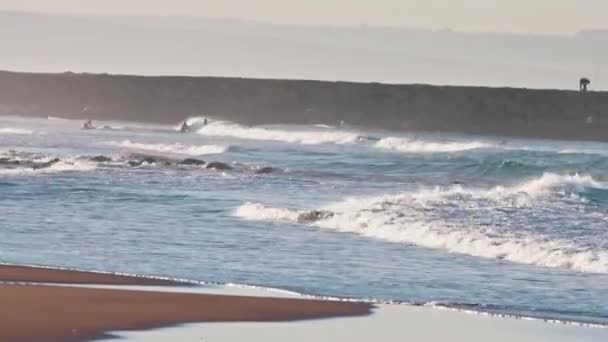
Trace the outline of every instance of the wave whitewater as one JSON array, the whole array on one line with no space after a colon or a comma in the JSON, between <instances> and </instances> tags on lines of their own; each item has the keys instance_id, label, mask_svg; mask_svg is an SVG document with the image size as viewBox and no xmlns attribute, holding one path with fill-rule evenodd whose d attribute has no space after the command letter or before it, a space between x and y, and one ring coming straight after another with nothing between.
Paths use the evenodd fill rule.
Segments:
<instances>
[{"instance_id":1,"label":"wave whitewater","mask_svg":"<svg viewBox=\"0 0 608 342\"><path fill-rule=\"evenodd\" d=\"M477 149L488 148L493 148L498 145L495 145L479 141L459 142L441 142L427 141L412 139L393 137L387 137L378 141L374 146L376 148L400 152L403 153L441 153L458 152Z\"/></svg>"},{"instance_id":2,"label":"wave whitewater","mask_svg":"<svg viewBox=\"0 0 608 342\"><path fill-rule=\"evenodd\" d=\"M322 212L329 212L333 215L325 215L314 221L304 222L316 227L361 235L367 237L391 242L409 244L461 254L553 268L558 268L581 272L608 273L608 250L586 243L579 243L528 231L523 232L498 230L491 227L477 226L451 222L442 218L437 220L429 210L448 205L458 205L463 201L463 197L486 201L494 201L497 208L514 198L523 197L529 201L569 189L573 191L582 191L588 188L608 189L608 184L596 180L589 176L573 175L560 175L547 173L538 178L510 187L497 187L489 189L466 189L461 186L431 189L367 198L351 198L322 208ZM280 221L303 223L300 219L308 211L283 208L271 208L259 203L247 203L237 209L235 215L247 220ZM522 205L532 205L528 201Z\"/></svg>"},{"instance_id":3,"label":"wave whitewater","mask_svg":"<svg viewBox=\"0 0 608 342\"><path fill-rule=\"evenodd\" d=\"M42 174L48 174L64 172L75 172L90 171L96 169L97 164L92 162L83 160L72 159L70 160L63 160L59 161L48 167L43 168L39 169L25 168L20 168L0 169L0 175L11 176L29 175Z\"/></svg>"},{"instance_id":4,"label":"wave whitewater","mask_svg":"<svg viewBox=\"0 0 608 342\"><path fill-rule=\"evenodd\" d=\"M0 134L4 134L23 135L30 135L34 133L33 131L25 129L15 128L0 128Z\"/></svg>"},{"instance_id":5,"label":"wave whitewater","mask_svg":"<svg viewBox=\"0 0 608 342\"><path fill-rule=\"evenodd\" d=\"M170 144L149 144L133 142L129 140L127 140L120 142L107 142L103 145L114 146L137 150L158 152L165 153L180 154L191 155L195 156L200 155L220 154L227 151L229 147L217 145L202 145L198 146L194 145L185 145L180 143Z\"/></svg>"},{"instance_id":6,"label":"wave whitewater","mask_svg":"<svg viewBox=\"0 0 608 342\"><path fill-rule=\"evenodd\" d=\"M211 122L197 131L198 133L206 136L229 137L241 139L254 140L276 141L309 145L324 144L334 143L335 144L347 144L356 143L362 141L363 137L353 132L326 129L320 130L287 130L259 127L246 127L233 123L222 121Z\"/></svg>"}]
</instances>

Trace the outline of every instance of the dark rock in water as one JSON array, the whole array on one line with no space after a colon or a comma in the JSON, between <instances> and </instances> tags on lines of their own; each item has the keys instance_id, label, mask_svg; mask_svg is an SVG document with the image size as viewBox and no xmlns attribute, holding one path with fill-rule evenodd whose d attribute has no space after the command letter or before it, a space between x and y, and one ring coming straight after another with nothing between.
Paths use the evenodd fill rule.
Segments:
<instances>
[{"instance_id":1,"label":"dark rock in water","mask_svg":"<svg viewBox=\"0 0 608 342\"><path fill-rule=\"evenodd\" d=\"M0 165L18 165L21 163L17 160L14 160L7 158L0 158Z\"/></svg>"},{"instance_id":2,"label":"dark rock in water","mask_svg":"<svg viewBox=\"0 0 608 342\"><path fill-rule=\"evenodd\" d=\"M212 162L206 165L207 170L208 169L223 170L230 170L233 168L227 164L219 162Z\"/></svg>"},{"instance_id":3,"label":"dark rock in water","mask_svg":"<svg viewBox=\"0 0 608 342\"><path fill-rule=\"evenodd\" d=\"M39 163L32 165L32 169L35 170L37 170L47 168L52 166L60 161L60 159L56 158L54 159L43 163Z\"/></svg>"},{"instance_id":4,"label":"dark rock in water","mask_svg":"<svg viewBox=\"0 0 608 342\"><path fill-rule=\"evenodd\" d=\"M453 180L452 185L461 185L464 184L460 181L454 181Z\"/></svg>"},{"instance_id":5,"label":"dark rock in water","mask_svg":"<svg viewBox=\"0 0 608 342\"><path fill-rule=\"evenodd\" d=\"M277 171L278 170L272 167L264 167L255 171L256 174L269 174Z\"/></svg>"},{"instance_id":6,"label":"dark rock in water","mask_svg":"<svg viewBox=\"0 0 608 342\"><path fill-rule=\"evenodd\" d=\"M143 162L141 161L128 161L129 166L133 167L137 167L142 165Z\"/></svg>"},{"instance_id":7,"label":"dark rock in water","mask_svg":"<svg viewBox=\"0 0 608 342\"><path fill-rule=\"evenodd\" d=\"M91 158L90 161L97 162L111 162L112 160L111 158L103 156L99 155L101 156L96 156Z\"/></svg>"},{"instance_id":8,"label":"dark rock in water","mask_svg":"<svg viewBox=\"0 0 608 342\"><path fill-rule=\"evenodd\" d=\"M316 210L311 210L313 211L304 212L299 214L297 220L298 222L303 223L311 223L316 222L320 220L329 218L334 216L334 213L328 211Z\"/></svg>"},{"instance_id":9,"label":"dark rock in water","mask_svg":"<svg viewBox=\"0 0 608 342\"><path fill-rule=\"evenodd\" d=\"M205 162L201 160L192 158L188 158L176 163L179 165L193 165L198 166L205 165Z\"/></svg>"}]
</instances>

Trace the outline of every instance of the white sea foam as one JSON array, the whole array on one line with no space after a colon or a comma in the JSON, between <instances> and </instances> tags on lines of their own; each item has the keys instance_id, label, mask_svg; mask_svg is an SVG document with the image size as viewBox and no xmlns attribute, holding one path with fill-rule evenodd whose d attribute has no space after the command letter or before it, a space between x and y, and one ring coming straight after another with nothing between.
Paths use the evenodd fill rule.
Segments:
<instances>
[{"instance_id":1,"label":"white sea foam","mask_svg":"<svg viewBox=\"0 0 608 342\"><path fill-rule=\"evenodd\" d=\"M33 134L33 131L31 130L16 128L10 128L6 127L8 128L0 128L0 134L4 134L23 135L29 135Z\"/></svg>"},{"instance_id":2,"label":"white sea foam","mask_svg":"<svg viewBox=\"0 0 608 342\"><path fill-rule=\"evenodd\" d=\"M378 141L374 146L377 148L395 151L405 153L441 153L456 152L476 149L496 147L494 145L480 141L458 142L439 142L393 137L387 137Z\"/></svg>"},{"instance_id":3,"label":"white sea foam","mask_svg":"<svg viewBox=\"0 0 608 342\"><path fill-rule=\"evenodd\" d=\"M191 117L186 120L186 123L189 125L204 125L206 121L207 123L209 122L209 118L202 116L198 116L196 117Z\"/></svg>"},{"instance_id":4,"label":"white sea foam","mask_svg":"<svg viewBox=\"0 0 608 342\"><path fill-rule=\"evenodd\" d=\"M62 160L46 168L37 169L29 168L22 168L0 169L0 175L11 176L29 175L42 174L49 174L63 172L78 172L89 171L94 170L97 166L96 164L88 161L80 160L74 160ZM40 162L44 162L42 159Z\"/></svg>"},{"instance_id":5,"label":"white sea foam","mask_svg":"<svg viewBox=\"0 0 608 342\"><path fill-rule=\"evenodd\" d=\"M305 144L323 144L327 143L344 144L355 143L362 140L361 136L353 132L323 129L324 130L287 130L259 127L247 127L236 124L223 121L212 122L198 130L198 133L207 136L215 136L230 137L242 139L276 141Z\"/></svg>"},{"instance_id":6,"label":"white sea foam","mask_svg":"<svg viewBox=\"0 0 608 342\"><path fill-rule=\"evenodd\" d=\"M291 221L296 222L301 211L279 208L270 208L258 203L246 203L237 209L235 213L238 217L253 221Z\"/></svg>"},{"instance_id":7,"label":"white sea foam","mask_svg":"<svg viewBox=\"0 0 608 342\"><path fill-rule=\"evenodd\" d=\"M220 154L226 152L228 148L226 146L214 145L185 145L180 143L168 144L149 144L133 142L129 140L126 140L121 142L109 142L103 143L104 145L115 146L132 149L165 153L196 155Z\"/></svg>"},{"instance_id":8,"label":"white sea foam","mask_svg":"<svg viewBox=\"0 0 608 342\"><path fill-rule=\"evenodd\" d=\"M70 121L74 119L61 118L63 117L61 117L47 116L47 120L54 121Z\"/></svg>"},{"instance_id":9,"label":"white sea foam","mask_svg":"<svg viewBox=\"0 0 608 342\"><path fill-rule=\"evenodd\" d=\"M514 187L514 191L524 192L531 194L541 194L553 189L559 188L561 190L566 190L574 192L579 192L587 188L608 189L608 183L595 180L591 175L581 175L577 173L573 174L567 174L545 173L539 178L533 179Z\"/></svg>"},{"instance_id":10,"label":"white sea foam","mask_svg":"<svg viewBox=\"0 0 608 342\"><path fill-rule=\"evenodd\" d=\"M371 238L444 250L449 252L547 267L560 268L583 272L608 273L608 250L590 246L586 244L579 245L566 240L526 231L517 231L517 227L498 231L490 227L468 225L443 218L431 217L428 211L447 205L458 205L463 202L463 197L469 197L475 200L496 201L495 206L499 207L505 205L504 201L522 198L533 201L543 196L560 192L569 186L573 191L585 188L595 188L608 189L608 184L597 181L589 176L546 174L538 178L510 187L497 187L489 189L466 189L461 186L431 189L367 198L350 198L321 209L335 214L310 223L317 227L358 234ZM301 214L306 211L267 207L261 204L248 203L240 207L235 214L240 217L249 220L280 221L298 222ZM525 206L531 204L524 201Z\"/></svg>"}]
</instances>

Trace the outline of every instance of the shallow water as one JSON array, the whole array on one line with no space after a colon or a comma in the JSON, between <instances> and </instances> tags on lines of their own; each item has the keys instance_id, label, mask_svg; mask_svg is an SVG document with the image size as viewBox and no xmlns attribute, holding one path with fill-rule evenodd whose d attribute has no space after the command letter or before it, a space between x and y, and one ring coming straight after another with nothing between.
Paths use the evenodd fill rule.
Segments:
<instances>
[{"instance_id":1,"label":"shallow water","mask_svg":"<svg viewBox=\"0 0 608 342\"><path fill-rule=\"evenodd\" d=\"M199 118L189 120L196 132L181 135L174 127L111 122L103 129L80 131L80 122L58 119L27 119L8 117L0 118L0 168L0 262L35 264L165 276L223 283L239 283L281 288L307 294L393 301L432 302L475 310L606 324L608 320L608 143L537 141L430 133L402 135L389 132L372 132L350 127L296 126L246 127L214 120L204 127ZM187 157L230 164L233 170L216 170L175 164ZM157 158L156 163L128 164L144 154ZM59 162L34 170L31 166L60 158ZM112 159L100 163L88 160L101 154ZM257 174L261 167L272 167L269 173Z\"/></svg>"}]
</instances>

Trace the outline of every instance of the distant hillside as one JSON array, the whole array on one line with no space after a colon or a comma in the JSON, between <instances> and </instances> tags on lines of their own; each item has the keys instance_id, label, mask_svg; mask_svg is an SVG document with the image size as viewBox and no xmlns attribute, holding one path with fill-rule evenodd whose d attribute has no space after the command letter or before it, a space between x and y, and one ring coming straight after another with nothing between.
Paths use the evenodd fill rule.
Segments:
<instances>
[{"instance_id":1,"label":"distant hillside","mask_svg":"<svg viewBox=\"0 0 608 342\"><path fill-rule=\"evenodd\" d=\"M198 77L157 77L123 76L66 73L60 74L40 74L0 72L0 115L55 116L74 118L114 119L168 123L175 123L187 117L205 114L247 124L291 123L298 124L335 124L340 122L372 128L414 131L418 130L492 134L528 137L608 141L608 92L588 92L502 88L430 86L426 85L392 85L373 83L362 83Z\"/></svg>"}]
</instances>

